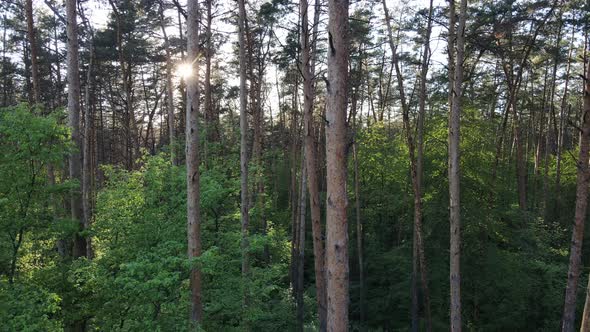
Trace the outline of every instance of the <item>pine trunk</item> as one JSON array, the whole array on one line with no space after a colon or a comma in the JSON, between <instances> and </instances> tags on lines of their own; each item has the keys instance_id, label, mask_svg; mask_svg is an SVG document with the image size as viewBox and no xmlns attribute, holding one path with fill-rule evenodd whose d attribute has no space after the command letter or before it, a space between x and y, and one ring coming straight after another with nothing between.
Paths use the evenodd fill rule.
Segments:
<instances>
[{"instance_id":1,"label":"pine trunk","mask_svg":"<svg viewBox=\"0 0 590 332\"><path fill-rule=\"evenodd\" d=\"M306 163L307 183L310 199L310 206L314 255L315 280L316 284L316 298L318 309L318 315L320 327L320 331L326 331L326 292L325 269L325 255L322 232L320 201L318 178L317 157L313 121L313 112L315 92L314 82L313 78L314 74L314 61L311 54L312 48L315 50L315 39L317 35L317 23L319 15L319 0L316 0L316 4L314 12L314 30L313 41L310 43L308 23L308 13L309 5L307 0L300 0L301 25L302 29L301 34L301 42L304 102L303 108L304 128L305 159Z\"/></svg>"},{"instance_id":2,"label":"pine trunk","mask_svg":"<svg viewBox=\"0 0 590 332\"><path fill-rule=\"evenodd\" d=\"M185 129L186 142L187 196L187 224L188 246L188 257L191 263L190 276L191 302L190 319L192 326L197 326L202 321L201 278L200 270L195 265L194 259L201 255L200 213L199 160L199 130L198 123L200 103L199 74L199 46L198 42L199 34L199 6L197 1L189 1L187 11L187 58L192 67L192 75L187 80L186 131Z\"/></svg>"},{"instance_id":3,"label":"pine trunk","mask_svg":"<svg viewBox=\"0 0 590 332\"><path fill-rule=\"evenodd\" d=\"M249 222L248 189L248 168L247 145L248 128L247 115L247 89L246 85L247 67L246 51L245 30L246 19L245 0L238 0L239 12L238 24L239 44L240 91L240 163L241 185L241 226L242 238L241 242L242 258L243 298L243 305L245 309L248 305L249 281L249 257L248 252L249 248L248 231Z\"/></svg>"},{"instance_id":4,"label":"pine trunk","mask_svg":"<svg viewBox=\"0 0 590 332\"><path fill-rule=\"evenodd\" d=\"M571 243L569 264L562 321L562 332L574 332L578 283L581 270L581 264L582 246L587 209L588 199L588 188L590 177L589 159L590 151L590 80L585 79L583 98L583 110L581 122L580 145L580 149L577 164L577 181L575 215ZM584 311L582 328L589 325L587 317L590 316L588 304L590 300L587 290L586 299L586 304ZM590 64L587 64L585 78L590 77ZM588 331L583 329L581 331Z\"/></svg>"},{"instance_id":5,"label":"pine trunk","mask_svg":"<svg viewBox=\"0 0 590 332\"><path fill-rule=\"evenodd\" d=\"M168 128L170 155L172 165L178 165L178 160L176 150L177 149L175 139L176 139L174 109L174 89L172 81L172 69L173 71L172 57L169 40L165 29L164 18L164 11L162 2L160 2L160 25L164 40L164 46L166 54L166 97L167 101L166 105Z\"/></svg>"},{"instance_id":6,"label":"pine trunk","mask_svg":"<svg viewBox=\"0 0 590 332\"><path fill-rule=\"evenodd\" d=\"M80 89L79 66L78 34L77 17L77 0L67 0L66 3L68 49L67 56L68 99L68 124L71 129L71 138L74 143L75 149L70 155L69 162L69 169L70 179L77 180L82 184L82 160L81 151L83 151L83 147L80 128ZM84 229L82 202L81 190L73 190L71 196L70 207L72 220L73 219L79 222L79 232ZM82 257L86 256L86 240L77 232L74 239L73 257Z\"/></svg>"},{"instance_id":7,"label":"pine trunk","mask_svg":"<svg viewBox=\"0 0 590 332\"><path fill-rule=\"evenodd\" d=\"M347 221L346 160L348 140L346 119L348 86L348 70L349 50L348 31L349 27L348 18L349 0L328 0L328 8L329 16L328 25L328 64L326 118L326 147L327 207L326 225L327 230L326 251L327 275L327 331L332 332L343 332L348 331L349 280L348 227Z\"/></svg>"},{"instance_id":8,"label":"pine trunk","mask_svg":"<svg viewBox=\"0 0 590 332\"><path fill-rule=\"evenodd\" d=\"M32 90L34 102L37 104L41 102L40 94L39 75L37 55L37 49L35 35L33 13L32 4L32 0L25 0L25 10L27 25L27 37L29 42L31 61Z\"/></svg>"},{"instance_id":9,"label":"pine trunk","mask_svg":"<svg viewBox=\"0 0 590 332\"><path fill-rule=\"evenodd\" d=\"M449 171L450 221L450 323L452 332L457 332L462 330L461 306L461 284L460 261L461 245L460 204L460 123L464 56L465 44L465 33L467 0L461 0L460 5L459 23L456 35L449 38L455 38L456 55L454 67L453 89L450 92L453 98L449 119ZM451 15L455 16L454 3L451 10Z\"/></svg>"}]
</instances>

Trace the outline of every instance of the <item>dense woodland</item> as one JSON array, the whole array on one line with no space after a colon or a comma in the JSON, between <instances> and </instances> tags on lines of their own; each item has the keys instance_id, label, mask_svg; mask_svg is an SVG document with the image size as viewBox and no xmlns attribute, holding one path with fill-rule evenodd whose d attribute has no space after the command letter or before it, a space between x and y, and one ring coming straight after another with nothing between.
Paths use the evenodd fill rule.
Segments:
<instances>
[{"instance_id":1,"label":"dense woodland","mask_svg":"<svg viewBox=\"0 0 590 332\"><path fill-rule=\"evenodd\" d=\"M5 0L1 1L0 147L0 331L557 331L590 331L590 246L584 234L590 176L590 2L582 0L401 0L236 0Z\"/></svg>"}]
</instances>

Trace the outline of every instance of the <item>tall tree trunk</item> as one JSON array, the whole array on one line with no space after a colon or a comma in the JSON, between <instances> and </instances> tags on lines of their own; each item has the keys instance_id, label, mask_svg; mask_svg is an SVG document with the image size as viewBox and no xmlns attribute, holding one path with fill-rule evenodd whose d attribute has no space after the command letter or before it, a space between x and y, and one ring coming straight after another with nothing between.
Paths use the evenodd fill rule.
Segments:
<instances>
[{"instance_id":1,"label":"tall tree trunk","mask_svg":"<svg viewBox=\"0 0 590 332\"><path fill-rule=\"evenodd\" d=\"M186 111L186 92L185 94L186 87L186 83L183 77L180 78L179 88L182 99L181 100L181 105L184 106L180 108L179 121L178 131L179 130L178 136L181 137L186 126L185 122L186 118L185 109ZM179 38L181 42L181 45L183 45L185 39L184 37L182 20L182 16L180 10L177 12L178 22L178 30ZM181 61L186 61L185 56L184 47L180 47L181 57Z\"/></svg>"},{"instance_id":2,"label":"tall tree trunk","mask_svg":"<svg viewBox=\"0 0 590 332\"><path fill-rule=\"evenodd\" d=\"M514 138L514 142L516 146L517 180L517 187L519 207L522 211L527 211L527 169L523 144L522 132L520 122L520 117L517 108L517 101L516 92L515 90L510 98L511 100L511 108L513 115L514 123L513 128Z\"/></svg>"},{"instance_id":3,"label":"tall tree trunk","mask_svg":"<svg viewBox=\"0 0 590 332\"><path fill-rule=\"evenodd\" d=\"M292 238L292 253L291 262L292 276L291 280L293 285L294 295L296 295L297 284L297 253L298 237L297 226L299 221L298 218L298 200L297 177L297 163L298 141L298 119L297 115L299 106L298 101L298 96L299 74L294 72L295 77L295 81L293 85L292 106L290 130L290 145L291 151L290 161L291 171L290 178L291 182L290 189L290 197L291 219L293 229Z\"/></svg>"},{"instance_id":4,"label":"tall tree trunk","mask_svg":"<svg viewBox=\"0 0 590 332\"><path fill-rule=\"evenodd\" d=\"M80 88L79 65L78 33L77 18L77 0L66 0L66 13L67 21L66 25L67 39L67 68L68 90L68 124L71 129L71 138L76 149L70 153L69 160L69 173L70 179L77 180L82 184L82 177L81 170L82 166L81 153L83 149L82 141L80 133ZM86 256L86 242L81 233L84 229L84 220L83 215L81 190L72 190L70 200L70 204L71 218L78 223L78 228L74 235L73 257L77 258ZM84 331L86 323L84 319L80 319L72 322L71 330L75 331Z\"/></svg>"},{"instance_id":5,"label":"tall tree trunk","mask_svg":"<svg viewBox=\"0 0 590 332\"><path fill-rule=\"evenodd\" d=\"M577 162L577 182L575 216L571 242L570 255L564 306L562 320L562 332L570 332L574 331L578 282L581 269L581 264L582 246L588 201L588 188L590 177L589 159L590 151L590 79L590 64L587 64L583 97L583 106L584 108L581 120L580 147L579 156ZM588 317L590 316L588 304L590 302L588 290L586 296L586 304L584 309L583 322L581 331L589 331L583 327L589 327Z\"/></svg>"},{"instance_id":6,"label":"tall tree trunk","mask_svg":"<svg viewBox=\"0 0 590 332\"><path fill-rule=\"evenodd\" d=\"M402 107L402 117L405 137L409 152L410 160L410 169L414 199L414 250L413 265L420 268L413 272L419 272L424 298L425 311L428 331L432 328L430 309L430 299L427 278L426 260L424 252L424 247L422 233L422 205L421 182L421 176L418 171L422 169L422 147L419 148L420 160L420 164L418 164L418 160L415 155L416 151L409 115L409 108L405 93L404 82L399 62L397 51L397 47L394 42L388 10L385 1L382 1L388 32L389 42L392 53L392 61L395 68L398 86ZM425 100L426 96L425 85L425 81L427 73L428 55L428 46L426 43L425 47L423 63L421 73L421 79L424 83L423 91L421 89L421 99L420 112L425 112ZM416 297L417 291L415 288L412 292L414 297L412 313L414 317L418 311ZM420 140L422 139L423 114L419 116L419 130ZM415 279L419 276L413 275L413 286L416 287ZM412 330L418 330L415 319ZM431 28L431 20L429 19L427 30ZM426 40L429 40L429 32L427 32ZM432 11L432 4L430 11Z\"/></svg>"},{"instance_id":7,"label":"tall tree trunk","mask_svg":"<svg viewBox=\"0 0 590 332\"><path fill-rule=\"evenodd\" d=\"M365 275L363 249L363 227L361 217L361 209L360 186L357 147L358 145L355 141L352 147L353 151L354 173L355 206L356 218L356 224L357 250L359 269L360 299L359 303L360 311L360 318L361 324L365 324L366 320L366 292Z\"/></svg>"},{"instance_id":8,"label":"tall tree trunk","mask_svg":"<svg viewBox=\"0 0 590 332\"><path fill-rule=\"evenodd\" d=\"M4 107L8 106L8 88L9 76L7 73L8 67L8 63L6 54L7 50L7 30L8 20L5 13L2 18L3 24L3 28L2 51L2 67L3 87L3 91L2 106Z\"/></svg>"},{"instance_id":9,"label":"tall tree trunk","mask_svg":"<svg viewBox=\"0 0 590 332\"><path fill-rule=\"evenodd\" d=\"M199 5L197 1L189 1L187 11L187 58L192 67L192 75L187 80L186 131L186 157L187 179L187 211L188 257L191 262L190 280L191 298L191 306L190 319L192 324L196 325L202 322L201 277L201 272L195 265L193 260L201 255L200 205L199 168L199 128L198 123L200 102L199 79L199 14Z\"/></svg>"},{"instance_id":10,"label":"tall tree trunk","mask_svg":"<svg viewBox=\"0 0 590 332\"><path fill-rule=\"evenodd\" d=\"M77 0L66 0L68 50L67 55L68 103L68 124L71 129L71 137L76 149L70 154L69 161L69 168L70 178L82 182L81 170L82 166L82 159L81 152L83 148L80 130L80 89L78 39L77 12ZM70 203L71 217L79 223L79 231L84 229L82 202L81 190L72 190ZM74 257L81 257L86 256L86 242L79 232L76 232L74 240L74 248L73 253Z\"/></svg>"},{"instance_id":11,"label":"tall tree trunk","mask_svg":"<svg viewBox=\"0 0 590 332\"><path fill-rule=\"evenodd\" d=\"M94 173L92 167L92 150L93 142L94 120L94 74L95 52L93 44L90 50L90 57L87 72L85 99L84 132L83 157L83 167L82 171L83 175L82 183L83 197L83 204L84 228L88 229L91 223L93 214L92 207L92 181ZM86 255L88 259L92 259L94 255L91 238L87 235L86 242Z\"/></svg>"},{"instance_id":12,"label":"tall tree trunk","mask_svg":"<svg viewBox=\"0 0 590 332\"><path fill-rule=\"evenodd\" d=\"M559 126L558 139L556 153L556 167L555 190L555 205L554 214L557 216L561 205L561 167L563 143L565 130L565 111L567 107L567 98L570 72L575 34L575 29L572 29L572 38L570 44L571 45L568 54L566 70L566 75L563 94L561 102L559 121Z\"/></svg>"},{"instance_id":13,"label":"tall tree trunk","mask_svg":"<svg viewBox=\"0 0 590 332\"><path fill-rule=\"evenodd\" d=\"M315 1L313 34L311 43L309 36L308 13L309 5L307 0L300 0L301 26L302 27L301 36L302 69L304 84L303 83L304 101L303 109L304 123L304 135L306 170L308 191L309 191L312 228L313 245L316 289L316 298L318 309L318 315L321 332L326 331L326 300L325 261L324 246L322 238L322 231L320 201L318 178L317 157L313 121L313 112L315 92L314 79L314 65L315 49L317 34L317 27L319 19L319 0ZM312 49L314 52L313 56L311 53Z\"/></svg>"},{"instance_id":14,"label":"tall tree trunk","mask_svg":"<svg viewBox=\"0 0 590 332\"><path fill-rule=\"evenodd\" d=\"M580 332L585 332L590 331L590 276L588 282L586 289L586 292L585 303L583 312L581 325Z\"/></svg>"},{"instance_id":15,"label":"tall tree trunk","mask_svg":"<svg viewBox=\"0 0 590 332\"><path fill-rule=\"evenodd\" d=\"M127 168L132 170L135 164L135 159L139 154L139 142L140 138L137 132L137 125L134 111L132 103L132 72L130 64L125 60L125 52L123 48L123 24L120 12L113 0L109 0L109 2L116 18L116 35L119 60L123 87L125 111L126 117L127 144L126 148L127 154Z\"/></svg>"},{"instance_id":16,"label":"tall tree trunk","mask_svg":"<svg viewBox=\"0 0 590 332\"><path fill-rule=\"evenodd\" d=\"M297 288L297 294L296 298L297 306L297 330L302 332L304 329L304 291L304 273L305 241L305 228L307 189L307 169L306 169L304 153L302 153L301 168L301 175L299 203L298 246ZM305 145L301 148L305 151Z\"/></svg>"},{"instance_id":17,"label":"tall tree trunk","mask_svg":"<svg viewBox=\"0 0 590 332\"><path fill-rule=\"evenodd\" d=\"M534 175L538 176L540 172L541 159L542 153L543 148L542 148L544 140L543 141L545 130L544 126L545 124L545 113L546 103L547 81L548 70L546 66L545 69L543 88L543 96L540 109L541 115L539 121L539 131L536 151L535 156Z\"/></svg>"},{"instance_id":18,"label":"tall tree trunk","mask_svg":"<svg viewBox=\"0 0 590 332\"><path fill-rule=\"evenodd\" d=\"M248 126L247 117L247 89L246 85L247 67L245 33L245 23L246 19L245 0L238 0L239 12L238 24L239 44L240 91L240 162L241 184L241 227L242 237L241 241L242 259L243 298L243 307L247 308L249 301L249 257L248 252L249 248L248 231L249 222L248 189L248 168L247 145Z\"/></svg>"},{"instance_id":19,"label":"tall tree trunk","mask_svg":"<svg viewBox=\"0 0 590 332\"><path fill-rule=\"evenodd\" d=\"M461 306L461 285L460 262L461 243L460 224L460 123L462 90L464 53L465 47L465 30L466 20L467 0L461 0L460 5L459 23L456 36L450 36L450 38L456 38L456 55L454 69L453 88L450 92L453 99L449 119L449 170L450 224L450 323L452 332L457 332L462 330ZM451 6L451 16L455 16L454 5Z\"/></svg>"},{"instance_id":20,"label":"tall tree trunk","mask_svg":"<svg viewBox=\"0 0 590 332\"><path fill-rule=\"evenodd\" d=\"M418 259L420 266L420 275L423 293L427 327L427 331L432 331L432 322L430 300L430 295L428 283L428 271L424 248L423 234L422 229L422 192L423 184L422 180L423 176L424 122L426 114L426 104L427 94L426 85L430 56L430 39L432 28L433 0L430 0L427 25L424 42L420 78L419 101L419 107L417 123L417 137L416 170L416 183L414 191L415 196L414 213L414 229L415 237L414 241L417 247L414 253L419 255L413 259Z\"/></svg>"},{"instance_id":21,"label":"tall tree trunk","mask_svg":"<svg viewBox=\"0 0 590 332\"><path fill-rule=\"evenodd\" d=\"M165 29L164 18L164 10L162 1L160 1L159 6L160 24L164 39L164 46L166 54L166 94L167 102L166 106L167 110L168 132L169 137L170 153L171 162L174 166L178 164L178 160L176 152L177 147L175 140L176 135L175 131L174 108L174 88L172 82L172 57L169 40Z\"/></svg>"},{"instance_id":22,"label":"tall tree trunk","mask_svg":"<svg viewBox=\"0 0 590 332\"><path fill-rule=\"evenodd\" d=\"M61 71L60 53L59 52L58 43L59 39L57 29L58 31L58 21L57 17L54 17L54 28L53 32L54 36L54 45L56 61L56 80L57 78L56 86L56 90L57 104L61 106L63 99L63 89Z\"/></svg>"},{"instance_id":23,"label":"tall tree trunk","mask_svg":"<svg viewBox=\"0 0 590 332\"><path fill-rule=\"evenodd\" d=\"M205 69L204 97L206 120L206 133L209 142L215 142L219 140L218 130L218 116L214 109L212 100L211 83L211 69L212 51L212 23L213 19L212 10L212 4L213 0L206 0L207 15L206 26Z\"/></svg>"},{"instance_id":24,"label":"tall tree trunk","mask_svg":"<svg viewBox=\"0 0 590 332\"><path fill-rule=\"evenodd\" d=\"M29 43L31 59L31 67L33 95L33 99L36 104L41 103L40 92L40 86L38 69L37 50L35 35L33 15L32 0L25 0L25 10L27 25L27 34Z\"/></svg>"},{"instance_id":25,"label":"tall tree trunk","mask_svg":"<svg viewBox=\"0 0 590 332\"><path fill-rule=\"evenodd\" d=\"M349 47L348 34L349 25L348 20L349 0L328 0L329 15L328 26L328 69L326 107L326 137L327 203L326 230L327 235L326 246L327 284L327 331L332 332L341 332L348 331L349 278L348 229L347 219L346 164L347 147L348 143L347 134L346 114L347 108Z\"/></svg>"}]
</instances>

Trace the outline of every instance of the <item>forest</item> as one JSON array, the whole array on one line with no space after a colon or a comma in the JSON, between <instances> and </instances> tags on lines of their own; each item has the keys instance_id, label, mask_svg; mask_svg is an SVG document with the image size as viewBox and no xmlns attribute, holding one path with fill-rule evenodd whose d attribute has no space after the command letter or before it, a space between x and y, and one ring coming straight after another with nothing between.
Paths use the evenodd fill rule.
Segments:
<instances>
[{"instance_id":1,"label":"forest","mask_svg":"<svg viewBox=\"0 0 590 332\"><path fill-rule=\"evenodd\" d=\"M590 244L584 228L588 215L590 171L590 0L1 0L0 5L0 331L330 331L590 331Z\"/></svg>"}]
</instances>

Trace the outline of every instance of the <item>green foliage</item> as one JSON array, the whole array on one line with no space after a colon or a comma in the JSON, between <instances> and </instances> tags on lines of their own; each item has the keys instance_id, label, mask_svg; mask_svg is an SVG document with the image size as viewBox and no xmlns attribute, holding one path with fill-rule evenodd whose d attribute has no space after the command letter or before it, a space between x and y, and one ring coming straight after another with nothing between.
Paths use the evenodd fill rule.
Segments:
<instances>
[{"instance_id":1,"label":"green foliage","mask_svg":"<svg viewBox=\"0 0 590 332\"><path fill-rule=\"evenodd\" d=\"M56 185L49 182L47 170L49 165L60 166L69 150L68 138L70 134L65 127L58 124L59 113L45 117L37 115L37 111L24 104L15 107L0 109L0 271L0 321L10 331L55 331L59 329L60 296L36 282L35 275L39 269L50 268L53 264L54 248L57 237L69 231L70 220L57 217L57 207L52 205L51 198L55 199L75 185L64 183Z\"/></svg>"},{"instance_id":2,"label":"green foliage","mask_svg":"<svg viewBox=\"0 0 590 332\"><path fill-rule=\"evenodd\" d=\"M186 257L186 235L185 170L171 166L167 155L157 155L143 159L143 167L138 171L131 172L105 166L106 185L98 195L96 218L92 231L95 241L96 259L76 269L81 282L74 282L80 292L91 294L88 300L93 309L90 324L100 329L130 331L143 330L182 331L188 328L188 279L190 266L194 264L202 270L205 319L202 328L206 330L241 330L246 324L255 330L268 330L278 326L291 327L292 304L285 282L288 269L288 244L285 234L270 228L267 236L256 234L251 236L250 254L255 257L261 256L266 244L276 261L270 265L253 263L248 290L252 303L245 312L242 307L243 280L240 271L241 263L239 211L236 202L238 182L225 176L227 170L217 165L201 172L201 195L203 254L192 263Z\"/></svg>"},{"instance_id":3,"label":"green foliage","mask_svg":"<svg viewBox=\"0 0 590 332\"><path fill-rule=\"evenodd\" d=\"M45 290L34 285L30 285L22 283L10 284L4 281L0 281L0 319L2 331L25 331L29 332L38 331L61 331L60 321L55 320L56 315L60 310L60 298L57 294L48 292Z\"/></svg>"}]
</instances>

